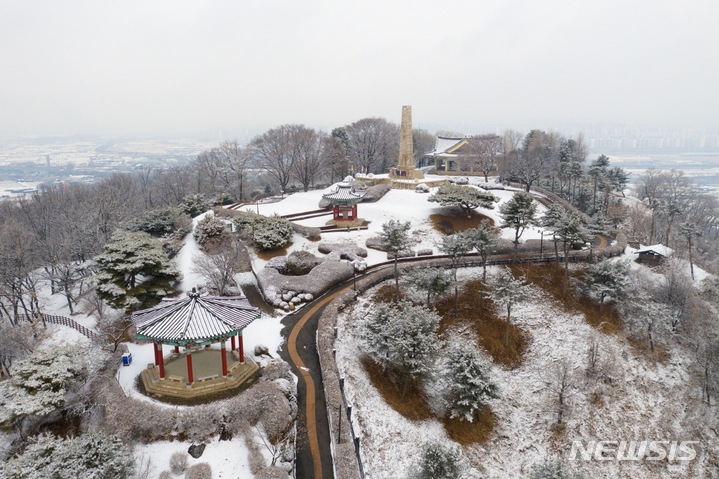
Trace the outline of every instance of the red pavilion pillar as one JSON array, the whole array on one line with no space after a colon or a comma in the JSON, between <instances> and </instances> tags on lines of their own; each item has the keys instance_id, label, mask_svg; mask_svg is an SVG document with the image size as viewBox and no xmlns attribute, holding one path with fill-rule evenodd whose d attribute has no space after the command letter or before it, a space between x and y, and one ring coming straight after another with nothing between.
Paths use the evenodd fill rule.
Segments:
<instances>
[{"instance_id":1,"label":"red pavilion pillar","mask_svg":"<svg viewBox=\"0 0 719 479\"><path fill-rule=\"evenodd\" d=\"M222 341L221 344L221 349L222 371L222 376L225 377L228 375L227 365L226 348L226 341Z\"/></svg>"},{"instance_id":2,"label":"red pavilion pillar","mask_svg":"<svg viewBox=\"0 0 719 479\"><path fill-rule=\"evenodd\" d=\"M177 344L174 348L174 352L177 354L181 353L180 352L179 346Z\"/></svg>"},{"instance_id":3,"label":"red pavilion pillar","mask_svg":"<svg viewBox=\"0 0 719 479\"><path fill-rule=\"evenodd\" d=\"M191 351L187 350L186 351L187 369L188 379L188 383L193 383L194 381L192 365L192 362Z\"/></svg>"},{"instance_id":4,"label":"red pavilion pillar","mask_svg":"<svg viewBox=\"0 0 719 479\"><path fill-rule=\"evenodd\" d=\"M231 351L235 351L236 350L236 346L235 335L231 336Z\"/></svg>"},{"instance_id":5,"label":"red pavilion pillar","mask_svg":"<svg viewBox=\"0 0 719 479\"><path fill-rule=\"evenodd\" d=\"M243 336L243 334L241 330L238 334L238 346L239 360L241 364L245 363L244 351Z\"/></svg>"},{"instance_id":6,"label":"red pavilion pillar","mask_svg":"<svg viewBox=\"0 0 719 479\"><path fill-rule=\"evenodd\" d=\"M164 364L164 359L162 349L162 343L157 342L159 343L155 343L156 347L156 358L157 364L159 368L159 375L160 379L164 379L165 377Z\"/></svg>"},{"instance_id":7,"label":"red pavilion pillar","mask_svg":"<svg viewBox=\"0 0 719 479\"><path fill-rule=\"evenodd\" d=\"M160 364L158 353L158 344L156 341L153 346L154 357L154 361L155 367L159 367L159 362Z\"/></svg>"}]
</instances>

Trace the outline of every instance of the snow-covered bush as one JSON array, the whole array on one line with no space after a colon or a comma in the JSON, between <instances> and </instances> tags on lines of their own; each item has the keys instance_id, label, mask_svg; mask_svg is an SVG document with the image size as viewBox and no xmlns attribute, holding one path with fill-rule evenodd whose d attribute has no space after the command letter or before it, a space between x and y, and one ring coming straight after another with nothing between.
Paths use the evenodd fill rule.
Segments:
<instances>
[{"instance_id":1,"label":"snow-covered bush","mask_svg":"<svg viewBox=\"0 0 719 479\"><path fill-rule=\"evenodd\" d=\"M450 447L445 447L435 442L431 442L424 445L420 454L419 460L410 471L409 476L412 479L458 479L461 475L463 470L460 453L458 449Z\"/></svg>"},{"instance_id":2,"label":"snow-covered bush","mask_svg":"<svg viewBox=\"0 0 719 479\"><path fill-rule=\"evenodd\" d=\"M105 478L122 479L130 477L134 470L134 459L128 447L118 438L97 433L89 433L70 439L58 438L49 434L41 434L30 439L30 443L23 453L0 465L0 477L11 479L43 479L47 478L64 479L89 478Z\"/></svg>"},{"instance_id":3,"label":"snow-covered bush","mask_svg":"<svg viewBox=\"0 0 719 479\"><path fill-rule=\"evenodd\" d=\"M292 237L293 229L289 221L278 216L268 217L251 212L241 212L243 213L234 218L233 222L241 233L252 240L255 248L261 251L278 249L284 247Z\"/></svg>"},{"instance_id":4,"label":"snow-covered bush","mask_svg":"<svg viewBox=\"0 0 719 479\"><path fill-rule=\"evenodd\" d=\"M210 201L201 194L192 194L186 196L183 200L181 207L184 213L188 215L193 218L206 211L210 209L211 205Z\"/></svg>"},{"instance_id":5,"label":"snow-covered bush","mask_svg":"<svg viewBox=\"0 0 719 479\"><path fill-rule=\"evenodd\" d=\"M212 471L211 466L206 462L201 463L189 467L185 473L185 479L212 479Z\"/></svg>"},{"instance_id":6,"label":"snow-covered bush","mask_svg":"<svg viewBox=\"0 0 719 479\"><path fill-rule=\"evenodd\" d=\"M322 261L309 251L293 251L287 258L287 267L288 273L295 275L305 275L309 272Z\"/></svg>"},{"instance_id":7,"label":"snow-covered bush","mask_svg":"<svg viewBox=\"0 0 719 479\"><path fill-rule=\"evenodd\" d=\"M212 215L207 215L197 223L193 232L193 236L199 244L203 246L213 241L220 241L227 233L227 224L220 219Z\"/></svg>"},{"instance_id":8,"label":"snow-covered bush","mask_svg":"<svg viewBox=\"0 0 719 479\"><path fill-rule=\"evenodd\" d=\"M178 451L172 454L170 458L169 463L170 471L175 475L179 475L185 472L187 468L188 464L187 453Z\"/></svg>"},{"instance_id":9,"label":"snow-covered bush","mask_svg":"<svg viewBox=\"0 0 719 479\"><path fill-rule=\"evenodd\" d=\"M161 472L158 479L173 479L173 475L169 470L165 470Z\"/></svg>"},{"instance_id":10,"label":"snow-covered bush","mask_svg":"<svg viewBox=\"0 0 719 479\"><path fill-rule=\"evenodd\" d=\"M418 193L429 193L430 189L428 185L425 183L421 183L416 186L415 191Z\"/></svg>"}]
</instances>

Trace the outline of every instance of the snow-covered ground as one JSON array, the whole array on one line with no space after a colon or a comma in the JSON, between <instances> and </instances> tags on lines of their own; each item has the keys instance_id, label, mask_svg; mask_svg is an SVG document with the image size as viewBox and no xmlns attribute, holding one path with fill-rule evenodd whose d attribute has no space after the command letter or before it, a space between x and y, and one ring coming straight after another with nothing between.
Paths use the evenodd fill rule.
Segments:
<instances>
[{"instance_id":1,"label":"snow-covered ground","mask_svg":"<svg viewBox=\"0 0 719 479\"><path fill-rule=\"evenodd\" d=\"M436 192L437 188L431 188L429 193L418 193L412 190L392 189L378 201L373 203L358 203L358 216L370 222L367 230L354 230L350 232L336 232L323 234L322 241L330 242L351 241L363 247L367 239L378 235L382 230L382 224L390 220L410 221L412 226L410 233L418 242L414 249L432 249L437 254L436 242L440 241L441 234L435 230L430 219L431 214L446 214L449 208L427 201L428 197ZM331 192L335 186L326 189L293 194L278 202L246 206L244 209L268 216L275 214L284 215L316 210L323 194ZM504 190L489 191L501 200L493 209L478 208L476 211L493 219L499 225L499 207L511 198L516 190L508 188ZM287 248L287 252L306 250L323 257L317 250L319 242L312 242L295 234L292 239L293 245ZM368 248L367 265L388 261L386 253ZM315 227L324 226L331 216L322 216L296 222L301 225ZM540 230L536 228L525 230L520 241L540 238ZM265 262L253 255L253 269L263 268ZM502 230L503 238L513 239L513 231ZM544 214L545 208L541 203L538 207L538 215ZM476 184L480 178L470 178ZM489 184L496 184L493 179Z\"/></svg>"},{"instance_id":2,"label":"snow-covered ground","mask_svg":"<svg viewBox=\"0 0 719 479\"><path fill-rule=\"evenodd\" d=\"M463 448L468 478L508 478L525 477L532 465L552 456L559 456L567 460L573 440L641 441L648 440L697 440L696 434L703 426L703 411L686 406L689 395L693 404L698 404L699 389L686 372L691 359L681 348L671 348L668 361L655 363L636 353L623 336L599 333L585 321L581 314L568 313L547 294L537 291L538 299L514 306L513 323L529 334L530 340L523 365L515 369L492 366L492 376L500 388L500 398L489 401L497 421L494 431L488 443L471 445ZM453 444L438 420L410 421L389 407L371 383L359 360L362 347L357 335L357 323L350 308L338 318L337 362L349 402L353 407L353 424L360 437L366 477L372 479L404 477L425 442L437 440L446 445ZM699 462L580 461L571 463L584 471L586 478L617 478L704 477L695 467ZM572 384L566 415L566 433L558 440L552 437L551 427L556 418L556 400L547 384L551 379L553 368L563 360L569 361ZM595 338L600 348L600 369L605 381L598 381L585 375L589 338ZM367 295L354 308L359 316L367 314ZM700 447L706 450L717 447L716 438L701 441ZM481 271L465 270L462 276L481 275Z\"/></svg>"}]
</instances>

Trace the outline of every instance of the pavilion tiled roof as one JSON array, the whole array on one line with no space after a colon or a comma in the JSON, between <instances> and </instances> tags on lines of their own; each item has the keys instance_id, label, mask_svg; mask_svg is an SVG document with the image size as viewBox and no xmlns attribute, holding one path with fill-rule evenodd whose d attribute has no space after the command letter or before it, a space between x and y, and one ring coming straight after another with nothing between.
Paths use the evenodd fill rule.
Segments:
<instances>
[{"instance_id":1,"label":"pavilion tiled roof","mask_svg":"<svg viewBox=\"0 0 719 479\"><path fill-rule=\"evenodd\" d=\"M349 183L338 183L337 189L327 194L323 194L323 198L333 203L353 203L361 201L367 191L357 191Z\"/></svg>"},{"instance_id":2,"label":"pavilion tiled roof","mask_svg":"<svg viewBox=\"0 0 719 479\"><path fill-rule=\"evenodd\" d=\"M189 297L176 299L165 299L155 307L133 313L132 320L136 327L138 337L163 342L182 344L222 338L232 336L243 329L259 317L259 310L251 306L249 302L244 296L228 297L202 296L196 293L190 293Z\"/></svg>"}]
</instances>

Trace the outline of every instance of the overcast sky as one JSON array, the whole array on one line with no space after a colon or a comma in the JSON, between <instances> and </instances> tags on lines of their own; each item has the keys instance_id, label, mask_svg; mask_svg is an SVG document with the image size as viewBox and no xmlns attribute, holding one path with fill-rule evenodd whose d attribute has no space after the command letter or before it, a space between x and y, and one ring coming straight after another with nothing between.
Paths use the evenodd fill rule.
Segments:
<instances>
[{"instance_id":1,"label":"overcast sky","mask_svg":"<svg viewBox=\"0 0 719 479\"><path fill-rule=\"evenodd\" d=\"M298 123L329 129L376 115L399 123L402 105L412 105L415 127L469 130L471 125L504 126L616 123L719 129L719 1L608 0L428 1L363 0L345 1L296 0L38 1L0 0L0 135L137 134L169 134Z\"/></svg>"}]
</instances>

